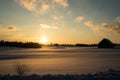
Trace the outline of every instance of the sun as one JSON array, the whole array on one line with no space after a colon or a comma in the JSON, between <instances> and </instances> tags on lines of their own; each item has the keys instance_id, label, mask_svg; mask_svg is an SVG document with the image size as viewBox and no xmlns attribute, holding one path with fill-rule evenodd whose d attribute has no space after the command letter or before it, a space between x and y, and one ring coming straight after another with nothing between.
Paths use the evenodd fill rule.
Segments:
<instances>
[{"instance_id":1,"label":"sun","mask_svg":"<svg viewBox=\"0 0 120 80\"><path fill-rule=\"evenodd\" d=\"M47 37L41 37L40 42L44 44L46 44L48 42L46 38Z\"/></svg>"}]
</instances>

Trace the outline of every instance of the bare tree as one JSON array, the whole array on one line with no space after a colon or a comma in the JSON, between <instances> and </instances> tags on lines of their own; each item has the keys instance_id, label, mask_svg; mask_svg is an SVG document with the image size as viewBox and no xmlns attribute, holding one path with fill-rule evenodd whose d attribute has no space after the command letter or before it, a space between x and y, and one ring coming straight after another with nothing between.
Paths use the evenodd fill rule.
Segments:
<instances>
[{"instance_id":1,"label":"bare tree","mask_svg":"<svg viewBox=\"0 0 120 80\"><path fill-rule=\"evenodd\" d=\"M21 75L19 76L23 76L26 75L29 70L29 69L28 65L21 63L17 63L15 66L15 70L16 74Z\"/></svg>"}]
</instances>

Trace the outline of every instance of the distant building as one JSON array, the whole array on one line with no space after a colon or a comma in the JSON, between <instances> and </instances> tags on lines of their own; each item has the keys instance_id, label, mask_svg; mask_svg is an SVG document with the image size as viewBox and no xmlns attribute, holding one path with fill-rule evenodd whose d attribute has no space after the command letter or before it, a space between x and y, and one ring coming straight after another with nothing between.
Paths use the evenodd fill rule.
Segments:
<instances>
[{"instance_id":1,"label":"distant building","mask_svg":"<svg viewBox=\"0 0 120 80\"><path fill-rule=\"evenodd\" d=\"M104 38L103 40L98 43L98 48L114 48L114 44L108 39Z\"/></svg>"}]
</instances>

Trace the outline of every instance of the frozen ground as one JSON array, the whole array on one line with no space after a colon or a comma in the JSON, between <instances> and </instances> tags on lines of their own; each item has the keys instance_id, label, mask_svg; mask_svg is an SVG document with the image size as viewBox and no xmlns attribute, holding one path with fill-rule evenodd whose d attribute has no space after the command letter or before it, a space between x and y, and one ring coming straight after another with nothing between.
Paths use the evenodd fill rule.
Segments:
<instances>
[{"instance_id":1,"label":"frozen ground","mask_svg":"<svg viewBox=\"0 0 120 80\"><path fill-rule=\"evenodd\" d=\"M9 75L0 75L0 80L120 80L120 71L110 70L103 72L99 72L92 74L91 73L87 74L77 74L71 75L73 74L59 75L49 75L51 74L45 75L37 75L35 74L27 76L23 76L11 75L13 76Z\"/></svg>"},{"instance_id":2,"label":"frozen ground","mask_svg":"<svg viewBox=\"0 0 120 80\"><path fill-rule=\"evenodd\" d=\"M100 49L93 47L88 47L90 48L84 47L86 48L82 47L78 48L74 47L69 48L63 47L65 48L57 47L45 47L47 48L33 49L15 48L0 48L0 74L15 74L14 67L18 62L21 63L23 63L29 66L30 70L28 73L29 75L32 74L43 74L41 75L48 74L68 74L66 73L73 74L78 74L85 73L83 74L90 73L96 73L94 72L104 71L110 69L120 70L120 49Z\"/></svg>"}]
</instances>

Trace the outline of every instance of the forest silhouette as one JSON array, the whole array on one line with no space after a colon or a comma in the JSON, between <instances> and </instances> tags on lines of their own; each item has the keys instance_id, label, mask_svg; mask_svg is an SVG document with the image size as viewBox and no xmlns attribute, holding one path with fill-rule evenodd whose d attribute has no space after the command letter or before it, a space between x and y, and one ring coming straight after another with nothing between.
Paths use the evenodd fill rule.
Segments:
<instances>
[{"instance_id":1,"label":"forest silhouette","mask_svg":"<svg viewBox=\"0 0 120 80\"><path fill-rule=\"evenodd\" d=\"M42 47L41 44L32 42L19 42L15 41L13 42L1 40L0 43L0 47L14 47L27 48L41 48Z\"/></svg>"}]
</instances>

